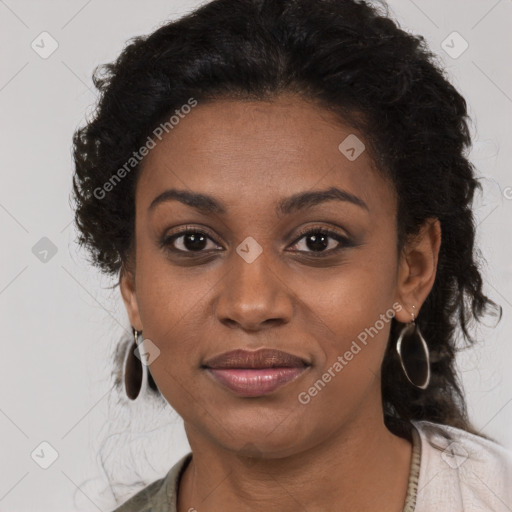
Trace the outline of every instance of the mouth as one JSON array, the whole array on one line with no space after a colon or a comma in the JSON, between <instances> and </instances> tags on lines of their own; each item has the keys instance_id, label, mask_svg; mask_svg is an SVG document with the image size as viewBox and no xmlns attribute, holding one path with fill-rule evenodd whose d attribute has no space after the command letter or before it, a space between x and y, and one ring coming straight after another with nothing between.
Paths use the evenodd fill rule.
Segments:
<instances>
[{"instance_id":1,"label":"mouth","mask_svg":"<svg viewBox=\"0 0 512 512\"><path fill-rule=\"evenodd\" d=\"M296 368L308 366L309 362L302 358L280 350L264 348L256 351L249 351L240 349L223 353L207 360L202 367L213 369L226 369L230 368L245 369L284 368Z\"/></svg>"},{"instance_id":2,"label":"mouth","mask_svg":"<svg viewBox=\"0 0 512 512\"><path fill-rule=\"evenodd\" d=\"M311 364L303 358L282 351L271 349L261 349L254 352L243 350L237 350L221 354L206 361L202 367L214 380L239 396L250 397L262 396L273 392L288 383L296 379L310 368Z\"/></svg>"}]
</instances>

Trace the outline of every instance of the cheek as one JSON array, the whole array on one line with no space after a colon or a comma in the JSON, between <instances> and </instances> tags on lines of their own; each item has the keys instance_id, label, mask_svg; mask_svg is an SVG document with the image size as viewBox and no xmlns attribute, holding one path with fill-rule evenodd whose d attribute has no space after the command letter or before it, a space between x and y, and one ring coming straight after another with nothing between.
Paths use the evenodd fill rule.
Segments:
<instances>
[{"instance_id":1,"label":"cheek","mask_svg":"<svg viewBox=\"0 0 512 512\"><path fill-rule=\"evenodd\" d=\"M296 289L297 295L308 297L307 302L315 312L332 330L334 337L340 336L344 339L355 337L366 328L371 326L394 304L396 293L396 267L392 253L388 256L382 252L374 253L369 249L364 248L353 253L353 257L347 259L346 263L325 273L326 277L317 280L314 276L301 278L301 289Z\"/></svg>"},{"instance_id":2,"label":"cheek","mask_svg":"<svg viewBox=\"0 0 512 512\"><path fill-rule=\"evenodd\" d=\"M321 351L321 359L318 371L309 382L322 379L333 392L325 393L324 400L340 401L357 399L355 395L364 393L378 375L388 340L392 320L396 312L395 302L396 284L394 277L396 273L395 258L393 251L371 251L368 247L340 268L335 277L318 285L311 290L313 280L309 284L311 298L309 304L314 313L328 329L324 329L323 336L317 338ZM353 396L347 398L344 393L349 388ZM317 387L322 388L322 382Z\"/></svg>"},{"instance_id":3,"label":"cheek","mask_svg":"<svg viewBox=\"0 0 512 512\"><path fill-rule=\"evenodd\" d=\"M203 404L204 390L201 389L200 378L201 369L199 367L204 348L199 343L201 338L197 333L203 331L203 327L192 314L188 314L186 309L157 307L147 311L146 319L148 327L144 333L144 338L149 338L158 347L159 353L150 366L151 373L159 389L166 400L182 417L187 418L191 410L204 410L207 404Z\"/></svg>"},{"instance_id":4,"label":"cheek","mask_svg":"<svg viewBox=\"0 0 512 512\"><path fill-rule=\"evenodd\" d=\"M173 331L181 330L188 317L196 309L203 299L206 290L212 286L209 274L204 272L199 279L199 268L172 265L163 252L148 237L144 237L138 242L136 282L139 311L144 329L156 337L166 340L172 336Z\"/></svg>"},{"instance_id":5,"label":"cheek","mask_svg":"<svg viewBox=\"0 0 512 512\"><path fill-rule=\"evenodd\" d=\"M198 386L199 366L201 359L208 350L206 344L210 338L203 333L210 332L214 321L212 315L207 313L208 290L213 291L216 281L211 273L205 272L201 275L191 276L194 272L192 268L171 267L168 261L152 249L141 249L137 256L137 298L143 329L143 337L152 341L160 352L157 358L152 362L150 370L160 390L165 398L178 413L183 415L195 403L200 402L202 394Z\"/></svg>"},{"instance_id":6,"label":"cheek","mask_svg":"<svg viewBox=\"0 0 512 512\"><path fill-rule=\"evenodd\" d=\"M395 310L390 302L377 298L371 292L361 293L356 297L345 288L333 301L328 316L324 308L324 321L330 325L330 338L318 338L317 363L312 374L304 382L296 399L302 408L300 414L306 414L313 424L323 417L327 429L335 423L347 421L352 414L371 394L373 403L380 400L379 388L380 384L380 371Z\"/></svg>"}]
</instances>

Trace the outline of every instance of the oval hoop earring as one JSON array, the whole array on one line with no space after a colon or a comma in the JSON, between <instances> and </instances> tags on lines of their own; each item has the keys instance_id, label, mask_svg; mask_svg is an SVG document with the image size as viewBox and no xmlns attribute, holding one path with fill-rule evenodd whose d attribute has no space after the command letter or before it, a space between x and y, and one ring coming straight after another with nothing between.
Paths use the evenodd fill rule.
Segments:
<instances>
[{"instance_id":1,"label":"oval hoop earring","mask_svg":"<svg viewBox=\"0 0 512 512\"><path fill-rule=\"evenodd\" d=\"M429 350L426 342L420 331L419 327L415 322L415 316L413 311L412 316L412 321L402 328L396 343L396 348L403 371L408 381L416 387L423 390L428 387L431 378Z\"/></svg>"},{"instance_id":2,"label":"oval hoop earring","mask_svg":"<svg viewBox=\"0 0 512 512\"><path fill-rule=\"evenodd\" d=\"M135 401L141 396L147 393L148 386L157 391L158 389L150 372L146 365L143 364L140 357L140 349L144 350L142 333L132 328L134 338L134 342L129 344L126 351L123 359L122 374L122 378L125 393L128 399Z\"/></svg>"}]
</instances>

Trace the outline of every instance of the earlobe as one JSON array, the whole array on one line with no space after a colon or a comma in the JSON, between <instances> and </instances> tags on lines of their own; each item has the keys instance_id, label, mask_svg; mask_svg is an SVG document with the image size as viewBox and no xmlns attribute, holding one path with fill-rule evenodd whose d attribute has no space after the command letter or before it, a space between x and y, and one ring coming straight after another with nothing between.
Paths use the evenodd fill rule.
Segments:
<instances>
[{"instance_id":1,"label":"earlobe","mask_svg":"<svg viewBox=\"0 0 512 512\"><path fill-rule=\"evenodd\" d=\"M119 286L122 298L132 327L139 331L143 330L139 312L135 283L135 279L132 273L127 270L123 267L121 270L119 280Z\"/></svg>"},{"instance_id":2,"label":"earlobe","mask_svg":"<svg viewBox=\"0 0 512 512\"><path fill-rule=\"evenodd\" d=\"M401 322L406 323L411 320L412 305L417 309L413 310L418 315L422 304L426 299L432 288L436 277L438 259L441 241L441 228L440 221L436 218L431 218L426 220L417 236L405 245L400 259L397 286L397 293L398 301L403 305L403 309L396 314L396 319Z\"/></svg>"}]
</instances>

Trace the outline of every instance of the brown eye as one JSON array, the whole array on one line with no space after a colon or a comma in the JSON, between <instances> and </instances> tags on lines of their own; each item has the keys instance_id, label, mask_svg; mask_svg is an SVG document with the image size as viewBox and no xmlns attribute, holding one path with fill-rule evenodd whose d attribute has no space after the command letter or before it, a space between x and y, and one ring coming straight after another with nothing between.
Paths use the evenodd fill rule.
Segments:
<instances>
[{"instance_id":1,"label":"brown eye","mask_svg":"<svg viewBox=\"0 0 512 512\"><path fill-rule=\"evenodd\" d=\"M298 249L298 251L317 256L329 255L345 247L351 246L351 242L348 238L333 231L324 229L317 228L315 229L311 229L302 233L293 246L299 245L298 242L304 239L304 243L302 245L305 249Z\"/></svg>"},{"instance_id":2,"label":"brown eye","mask_svg":"<svg viewBox=\"0 0 512 512\"><path fill-rule=\"evenodd\" d=\"M170 250L177 252L203 252L207 248L209 240L213 242L213 241L205 232L195 229L197 230L190 230L182 231L166 237L162 240L161 245L164 246ZM214 249L218 246L214 243L214 247L210 247L210 249Z\"/></svg>"}]
</instances>

